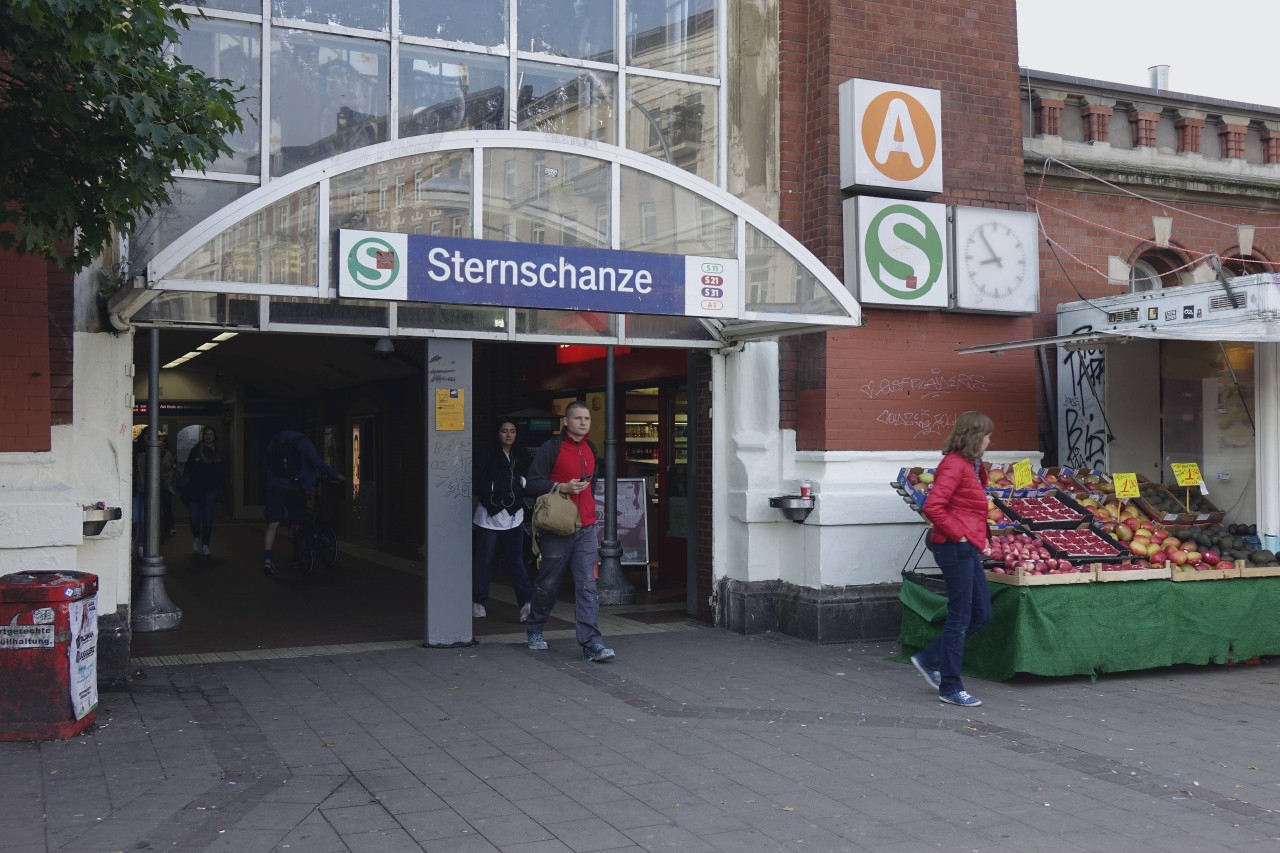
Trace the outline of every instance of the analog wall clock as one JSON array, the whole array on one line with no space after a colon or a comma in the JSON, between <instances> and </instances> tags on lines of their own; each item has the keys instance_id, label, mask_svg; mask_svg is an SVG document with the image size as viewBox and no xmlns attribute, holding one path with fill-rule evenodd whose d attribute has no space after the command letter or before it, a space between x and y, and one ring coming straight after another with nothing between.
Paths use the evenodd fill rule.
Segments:
<instances>
[{"instance_id":1,"label":"analog wall clock","mask_svg":"<svg viewBox=\"0 0 1280 853\"><path fill-rule=\"evenodd\" d=\"M991 208L954 207L953 212L954 308L991 313L1030 314L1039 311L1038 219L1035 213Z\"/></svg>"}]
</instances>

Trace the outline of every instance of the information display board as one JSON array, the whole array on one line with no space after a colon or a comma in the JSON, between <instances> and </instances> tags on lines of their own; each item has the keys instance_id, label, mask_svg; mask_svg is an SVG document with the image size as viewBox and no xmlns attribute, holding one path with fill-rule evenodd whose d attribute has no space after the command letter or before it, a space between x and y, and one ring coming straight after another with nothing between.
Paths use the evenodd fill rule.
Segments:
<instances>
[{"instance_id":1,"label":"information display board","mask_svg":"<svg viewBox=\"0 0 1280 853\"><path fill-rule=\"evenodd\" d=\"M645 477L617 478L617 533L622 553L621 564L647 565L649 561L649 545L647 511L648 505ZM593 481L593 494L595 499L597 524L597 538L602 547L604 539L604 479L598 478Z\"/></svg>"}]
</instances>

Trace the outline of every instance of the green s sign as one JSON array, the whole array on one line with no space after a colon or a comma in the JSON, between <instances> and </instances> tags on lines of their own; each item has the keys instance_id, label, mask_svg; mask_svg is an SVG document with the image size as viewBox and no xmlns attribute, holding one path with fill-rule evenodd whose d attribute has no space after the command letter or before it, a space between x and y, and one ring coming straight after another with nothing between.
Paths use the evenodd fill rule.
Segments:
<instances>
[{"instance_id":1,"label":"green s sign","mask_svg":"<svg viewBox=\"0 0 1280 853\"><path fill-rule=\"evenodd\" d=\"M347 256L347 270L352 280L362 288L369 290L382 290L392 285L400 277L403 263L394 247L385 240L375 237L368 237L355 242Z\"/></svg>"},{"instance_id":2,"label":"green s sign","mask_svg":"<svg viewBox=\"0 0 1280 853\"><path fill-rule=\"evenodd\" d=\"M941 234L930 219L910 205L895 204L884 208L876 214L865 231L864 255L866 267L876 284L887 294L897 299L910 300L918 299L928 293L944 272L945 248Z\"/></svg>"}]
</instances>

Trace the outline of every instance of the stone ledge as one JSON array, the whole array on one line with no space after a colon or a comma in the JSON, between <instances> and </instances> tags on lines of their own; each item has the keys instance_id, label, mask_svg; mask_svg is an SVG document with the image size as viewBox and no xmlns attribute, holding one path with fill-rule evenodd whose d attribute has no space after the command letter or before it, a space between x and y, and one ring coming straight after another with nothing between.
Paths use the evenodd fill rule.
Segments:
<instances>
[{"instance_id":1,"label":"stone ledge","mask_svg":"<svg viewBox=\"0 0 1280 853\"><path fill-rule=\"evenodd\" d=\"M724 578L718 585L719 608L717 626L742 634L756 634L773 631L820 643L830 643L892 639L898 636L901 620L901 607L896 583L838 587L808 588L777 580L750 582Z\"/></svg>"}]
</instances>

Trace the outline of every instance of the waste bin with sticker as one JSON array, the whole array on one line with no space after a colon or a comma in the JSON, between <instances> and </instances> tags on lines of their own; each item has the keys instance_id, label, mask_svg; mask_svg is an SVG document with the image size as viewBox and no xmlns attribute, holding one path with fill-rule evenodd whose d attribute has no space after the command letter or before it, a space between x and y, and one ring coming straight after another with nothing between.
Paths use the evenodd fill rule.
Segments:
<instances>
[{"instance_id":1,"label":"waste bin with sticker","mask_svg":"<svg viewBox=\"0 0 1280 853\"><path fill-rule=\"evenodd\" d=\"M96 666L98 577L92 574L72 571L27 571L0 576L0 691L0 741L35 741L65 739L82 733L94 720L98 703Z\"/></svg>"}]
</instances>

